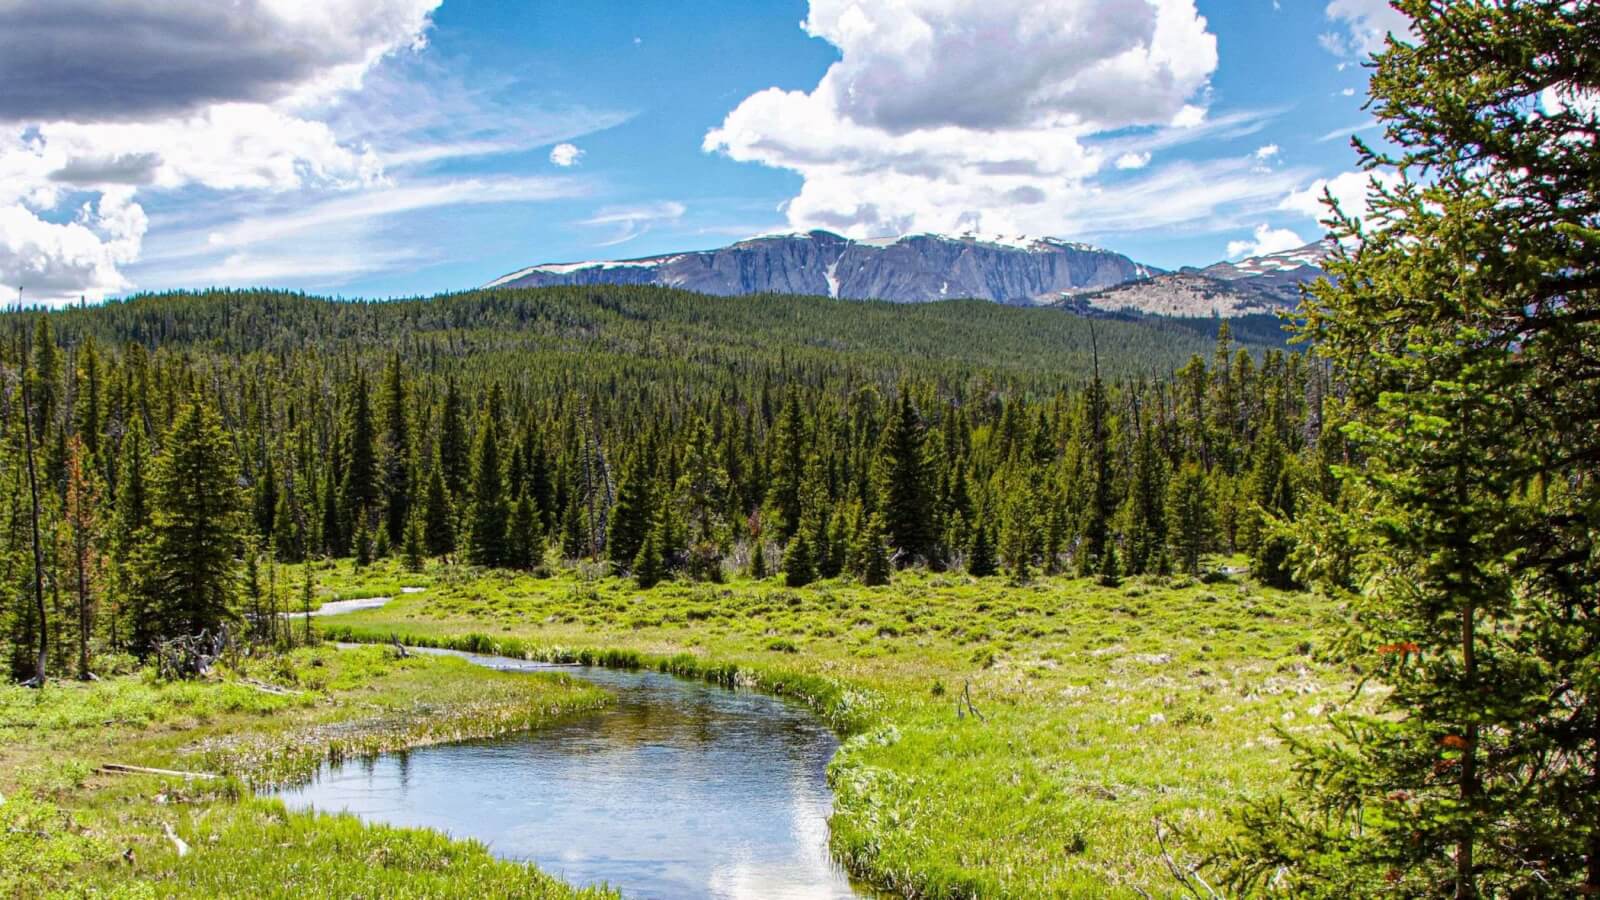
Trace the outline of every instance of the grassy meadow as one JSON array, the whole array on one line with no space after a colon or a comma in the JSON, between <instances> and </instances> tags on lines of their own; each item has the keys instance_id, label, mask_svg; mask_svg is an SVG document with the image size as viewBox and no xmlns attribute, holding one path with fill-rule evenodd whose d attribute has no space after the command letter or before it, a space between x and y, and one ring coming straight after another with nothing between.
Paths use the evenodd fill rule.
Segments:
<instances>
[{"instance_id":1,"label":"grassy meadow","mask_svg":"<svg viewBox=\"0 0 1600 900\"><path fill-rule=\"evenodd\" d=\"M553 717L596 708L608 700L602 691L564 676L495 673L454 658L396 655L391 649L374 647L342 651L327 646L301 649L283 657L227 663L205 682L159 683L139 672L90 683L55 681L42 692L6 685L0 692L0 896L222 897L425 896L537 897L610 896L606 891L576 891L529 866L495 860L483 846L427 831L364 825L350 816L290 812L277 800L257 797L251 789L307 777L322 761L537 727ZM216 774L216 778L105 774L106 763ZM173 836L190 848L181 856Z\"/></svg>"},{"instance_id":2,"label":"grassy meadow","mask_svg":"<svg viewBox=\"0 0 1600 900\"><path fill-rule=\"evenodd\" d=\"M1333 607L1311 596L1281 592L1245 580L1131 579L1111 588L1090 580L1043 576L1023 585L956 574L900 573L890 587L870 588L842 580L789 590L777 579L711 584L669 583L641 592L631 580L571 573L547 578L437 566L415 579L431 584L426 592L398 595L384 607L321 620L325 634L344 639L411 642L527 657L649 667L801 697L847 739L829 771L836 795L831 831L832 850L858 877L904 896L1163 896L1178 890L1157 847L1158 822L1178 865L1192 864L1230 831L1229 808L1284 783L1288 759L1277 732L1325 729L1324 711L1348 696L1351 677L1320 653ZM404 580L391 563L356 571L343 562L318 575L329 598L378 593L360 588Z\"/></svg>"}]
</instances>

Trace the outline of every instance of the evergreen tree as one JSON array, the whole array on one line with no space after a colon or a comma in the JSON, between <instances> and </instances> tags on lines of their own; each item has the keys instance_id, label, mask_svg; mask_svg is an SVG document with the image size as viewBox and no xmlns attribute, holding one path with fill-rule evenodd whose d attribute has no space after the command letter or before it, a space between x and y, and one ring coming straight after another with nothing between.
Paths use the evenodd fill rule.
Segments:
<instances>
[{"instance_id":1,"label":"evergreen tree","mask_svg":"<svg viewBox=\"0 0 1600 900\"><path fill-rule=\"evenodd\" d=\"M86 680L91 676L89 646L95 627L102 535L99 508L101 497L99 478L92 467L93 461L89 448L74 434L68 445L68 479L63 518L67 531L67 544L71 557L71 577L73 581L77 615L78 677Z\"/></svg>"},{"instance_id":2,"label":"evergreen tree","mask_svg":"<svg viewBox=\"0 0 1600 900\"><path fill-rule=\"evenodd\" d=\"M587 555L589 543L583 524L583 516L578 500L574 495L567 503L562 519L561 544L562 556L569 560L577 560Z\"/></svg>"},{"instance_id":3,"label":"evergreen tree","mask_svg":"<svg viewBox=\"0 0 1600 900\"><path fill-rule=\"evenodd\" d=\"M365 376L358 373L349 410L345 442L346 450L345 467L341 489L341 519L351 523L351 529L358 528L357 518L370 518L380 507L381 498L375 440L375 428L372 416L368 385Z\"/></svg>"},{"instance_id":4,"label":"evergreen tree","mask_svg":"<svg viewBox=\"0 0 1600 900\"><path fill-rule=\"evenodd\" d=\"M868 520L859 537L860 576L863 584L869 586L882 586L890 583L893 566L892 561L892 552L889 546L883 520L880 515L874 514Z\"/></svg>"},{"instance_id":5,"label":"evergreen tree","mask_svg":"<svg viewBox=\"0 0 1600 900\"><path fill-rule=\"evenodd\" d=\"M1348 646L1383 685L1375 703L1335 715L1336 743L1295 734L1297 784L1293 797L1251 810L1234 880L1244 890L1271 879L1277 891L1353 894L1379 884L1394 895L1471 897L1574 896L1600 894L1600 621L1594 586L1600 582L1600 480L1593 477L1600 454L1600 397L1592 376L1600 334L1600 195L1594 189L1600 158L1595 55L1600 48L1600 7L1586 2L1444 3L1400 0L1412 33L1394 37L1375 60L1370 92L1391 153L1362 148L1363 164L1382 178L1366 197L1375 228L1340 214L1331 220L1342 249L1304 307L1316 351L1334 364L1350 399L1346 432L1365 465L1348 470L1350 501L1336 525L1302 532L1317 557L1358 548L1354 594L1331 578L1322 585L1350 603Z\"/></svg>"},{"instance_id":6,"label":"evergreen tree","mask_svg":"<svg viewBox=\"0 0 1600 900\"><path fill-rule=\"evenodd\" d=\"M355 557L354 561L357 569L364 568L372 563L374 550L372 530L368 527L366 515L357 516L357 523L353 539Z\"/></svg>"},{"instance_id":7,"label":"evergreen tree","mask_svg":"<svg viewBox=\"0 0 1600 900\"><path fill-rule=\"evenodd\" d=\"M750 558L749 573L751 578L759 581L767 578L768 574L764 548L765 542L759 536L754 539Z\"/></svg>"},{"instance_id":8,"label":"evergreen tree","mask_svg":"<svg viewBox=\"0 0 1600 900\"><path fill-rule=\"evenodd\" d=\"M509 566L529 571L536 565L541 539L537 515L530 491L524 490L513 507L508 528Z\"/></svg>"},{"instance_id":9,"label":"evergreen tree","mask_svg":"<svg viewBox=\"0 0 1600 900\"><path fill-rule=\"evenodd\" d=\"M633 575L640 589L647 589L655 586L665 577L666 567L661 550L660 528L651 528L642 542L632 564Z\"/></svg>"},{"instance_id":10,"label":"evergreen tree","mask_svg":"<svg viewBox=\"0 0 1600 900\"><path fill-rule=\"evenodd\" d=\"M306 542L304 532L299 520L298 510L293 501L291 491L278 491L277 507L273 516L273 529L272 538L275 555L280 561L297 562L304 560L306 553Z\"/></svg>"},{"instance_id":11,"label":"evergreen tree","mask_svg":"<svg viewBox=\"0 0 1600 900\"><path fill-rule=\"evenodd\" d=\"M152 496L152 545L146 580L158 603L152 622L142 623L140 650L149 651L152 640L213 630L232 618L231 605L237 590L237 556L240 546L243 505L238 486L238 462L216 412L196 401L184 405L164 442L166 449L155 467Z\"/></svg>"},{"instance_id":12,"label":"evergreen tree","mask_svg":"<svg viewBox=\"0 0 1600 900\"><path fill-rule=\"evenodd\" d=\"M471 474L470 453L465 422L465 415L456 381L452 378L447 381L445 396L440 413L438 447L438 465L450 496L458 499L463 497Z\"/></svg>"},{"instance_id":13,"label":"evergreen tree","mask_svg":"<svg viewBox=\"0 0 1600 900\"><path fill-rule=\"evenodd\" d=\"M804 531L800 529L790 541L786 550L783 566L786 585L791 588L804 586L816 580L814 552L809 537Z\"/></svg>"},{"instance_id":14,"label":"evergreen tree","mask_svg":"<svg viewBox=\"0 0 1600 900\"><path fill-rule=\"evenodd\" d=\"M797 394L791 390L772 431L771 445L768 454L772 464L769 476L768 502L776 514L775 525L781 538L787 540L799 529L803 510L802 488L811 440L810 431Z\"/></svg>"},{"instance_id":15,"label":"evergreen tree","mask_svg":"<svg viewBox=\"0 0 1600 900\"><path fill-rule=\"evenodd\" d=\"M1110 533L1110 523L1115 507L1112 479L1108 405L1106 389L1099 376L1097 363L1094 377L1085 394L1083 428L1085 432L1089 489L1081 530L1082 540L1079 557L1079 574L1087 574L1099 567Z\"/></svg>"},{"instance_id":16,"label":"evergreen tree","mask_svg":"<svg viewBox=\"0 0 1600 900\"><path fill-rule=\"evenodd\" d=\"M150 614L150 596L144 588L143 574L146 569L143 559L149 544L150 513L148 444L142 426L136 424L124 433L118 465L119 481L110 538L114 607L110 616L111 636L114 644L118 643L119 631L124 619L137 620Z\"/></svg>"},{"instance_id":17,"label":"evergreen tree","mask_svg":"<svg viewBox=\"0 0 1600 900\"><path fill-rule=\"evenodd\" d=\"M485 415L479 429L479 437L475 456L473 500L469 555L472 564L484 566L501 566L506 564L509 556L506 533L509 512L504 495L497 427L493 419Z\"/></svg>"},{"instance_id":18,"label":"evergreen tree","mask_svg":"<svg viewBox=\"0 0 1600 900\"><path fill-rule=\"evenodd\" d=\"M383 454L381 470L388 536L392 545L401 543L404 532L411 518L411 481L412 449L407 404L407 393L400 355L395 352L385 373Z\"/></svg>"},{"instance_id":19,"label":"evergreen tree","mask_svg":"<svg viewBox=\"0 0 1600 900\"><path fill-rule=\"evenodd\" d=\"M927 558L931 550L932 489L924 452L924 425L911 399L909 389L902 387L896 413L884 430L878 451L879 481L877 489L886 530L894 546L911 558Z\"/></svg>"},{"instance_id":20,"label":"evergreen tree","mask_svg":"<svg viewBox=\"0 0 1600 900\"><path fill-rule=\"evenodd\" d=\"M607 556L619 566L631 565L652 526L653 516L650 477L646 462L643 458L635 457L624 472L619 486L616 501L611 510L606 545Z\"/></svg>"},{"instance_id":21,"label":"evergreen tree","mask_svg":"<svg viewBox=\"0 0 1600 900\"><path fill-rule=\"evenodd\" d=\"M407 526L404 538L402 552L404 566L407 571L415 573L424 571L426 559L425 534L421 516L413 515Z\"/></svg>"},{"instance_id":22,"label":"evergreen tree","mask_svg":"<svg viewBox=\"0 0 1600 900\"><path fill-rule=\"evenodd\" d=\"M1212 500L1205 474L1193 461L1184 464L1170 480L1165 504L1168 517L1167 531L1173 557L1182 571L1193 576L1199 574L1201 557L1213 548L1215 541L1215 528L1212 509Z\"/></svg>"},{"instance_id":23,"label":"evergreen tree","mask_svg":"<svg viewBox=\"0 0 1600 900\"><path fill-rule=\"evenodd\" d=\"M1126 566L1129 574L1138 575L1151 571L1166 541L1165 484L1166 477L1165 464L1156 449L1152 423L1144 422L1135 441L1133 469L1128 499L1127 557Z\"/></svg>"},{"instance_id":24,"label":"evergreen tree","mask_svg":"<svg viewBox=\"0 0 1600 900\"><path fill-rule=\"evenodd\" d=\"M324 553L331 556L343 556L348 547L348 543L343 520L340 514L340 507L334 466L330 466L325 469L322 502L321 542Z\"/></svg>"},{"instance_id":25,"label":"evergreen tree","mask_svg":"<svg viewBox=\"0 0 1600 900\"><path fill-rule=\"evenodd\" d=\"M430 469L422 516L425 548L429 556L447 556L455 551L456 539L454 525L455 517L442 473L442 466L436 461Z\"/></svg>"},{"instance_id":26,"label":"evergreen tree","mask_svg":"<svg viewBox=\"0 0 1600 900\"><path fill-rule=\"evenodd\" d=\"M998 570L993 538L988 527L982 524L972 529L973 537L967 562L968 574L977 577L987 577L996 574Z\"/></svg>"},{"instance_id":27,"label":"evergreen tree","mask_svg":"<svg viewBox=\"0 0 1600 900\"><path fill-rule=\"evenodd\" d=\"M257 535L270 536L275 533L274 523L280 502L274 467L270 459L264 459L260 465L260 470L253 489L251 499L252 521Z\"/></svg>"}]
</instances>

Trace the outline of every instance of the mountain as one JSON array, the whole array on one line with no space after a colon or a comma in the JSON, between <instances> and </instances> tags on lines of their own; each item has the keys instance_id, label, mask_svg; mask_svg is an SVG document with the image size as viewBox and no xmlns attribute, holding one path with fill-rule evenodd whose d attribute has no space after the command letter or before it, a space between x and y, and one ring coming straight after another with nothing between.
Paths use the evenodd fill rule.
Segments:
<instances>
[{"instance_id":1,"label":"mountain","mask_svg":"<svg viewBox=\"0 0 1600 900\"><path fill-rule=\"evenodd\" d=\"M1214 264L1203 268L1186 268L1116 285L1100 290L1063 296L1055 305L1084 313L1135 312L1148 315L1233 317L1294 308L1299 302L1301 286L1324 275L1321 266L1332 250L1330 242L1320 241L1287 251Z\"/></svg>"},{"instance_id":2,"label":"mountain","mask_svg":"<svg viewBox=\"0 0 1600 900\"><path fill-rule=\"evenodd\" d=\"M527 287L606 284L658 285L717 295L768 293L805 294L911 303L960 298L976 298L1011 304L1041 304L1084 291L1093 291L1160 274L1160 270L1136 263L1124 255L1086 245L1047 238L988 239L972 235L950 236L918 234L886 239L854 240L821 230L752 238L723 248L634 259L534 265L499 278L485 287Z\"/></svg>"}]
</instances>

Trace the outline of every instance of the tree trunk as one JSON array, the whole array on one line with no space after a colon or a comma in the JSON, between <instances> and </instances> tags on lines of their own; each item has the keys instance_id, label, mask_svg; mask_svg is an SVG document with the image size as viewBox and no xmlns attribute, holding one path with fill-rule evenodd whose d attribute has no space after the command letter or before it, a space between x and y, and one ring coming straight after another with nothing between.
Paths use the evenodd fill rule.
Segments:
<instances>
[{"instance_id":1,"label":"tree trunk","mask_svg":"<svg viewBox=\"0 0 1600 900\"><path fill-rule=\"evenodd\" d=\"M1474 827L1471 808L1478 792L1477 753L1478 724L1470 721L1465 728L1465 746L1462 750L1460 796L1466 817L1465 831L1458 840L1456 859L1457 869L1455 896L1460 900L1468 900L1477 896L1474 884ZM1475 684L1475 608L1469 603L1463 611L1461 621L1461 635L1463 658L1463 677L1469 692Z\"/></svg>"},{"instance_id":2,"label":"tree trunk","mask_svg":"<svg viewBox=\"0 0 1600 900\"><path fill-rule=\"evenodd\" d=\"M89 636L91 625L90 603L86 569L88 549L81 533L75 535L75 555L77 583L79 630L79 679L88 680L90 676L89 657Z\"/></svg>"},{"instance_id":3,"label":"tree trunk","mask_svg":"<svg viewBox=\"0 0 1600 900\"><path fill-rule=\"evenodd\" d=\"M39 521L39 499L31 419L32 415L31 397L27 384L28 375L25 364L22 374L23 419L25 446L26 470L30 494L30 518L33 571L33 590L36 613L38 617L38 647L35 676L38 688L42 690L47 680L48 644L47 612L43 591L43 565Z\"/></svg>"}]
</instances>

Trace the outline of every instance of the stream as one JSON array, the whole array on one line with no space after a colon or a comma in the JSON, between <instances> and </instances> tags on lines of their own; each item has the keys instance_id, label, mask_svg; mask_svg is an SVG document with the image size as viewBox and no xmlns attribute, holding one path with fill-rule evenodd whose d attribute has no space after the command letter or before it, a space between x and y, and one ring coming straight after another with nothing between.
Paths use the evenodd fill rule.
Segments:
<instances>
[{"instance_id":1,"label":"stream","mask_svg":"<svg viewBox=\"0 0 1600 900\"><path fill-rule=\"evenodd\" d=\"M847 877L826 852L831 794L824 771L839 743L831 731L800 704L780 698L652 672L541 664L499 657L458 654L477 664L512 671L561 671L599 685L616 695L612 706L592 714L574 716L530 732L384 754L373 759L324 765L313 782L277 793L290 808L348 812L369 821L441 830L456 838L476 838L501 858L532 862L551 874L578 885L609 884L631 898L831 898L856 896Z\"/></svg>"}]
</instances>

